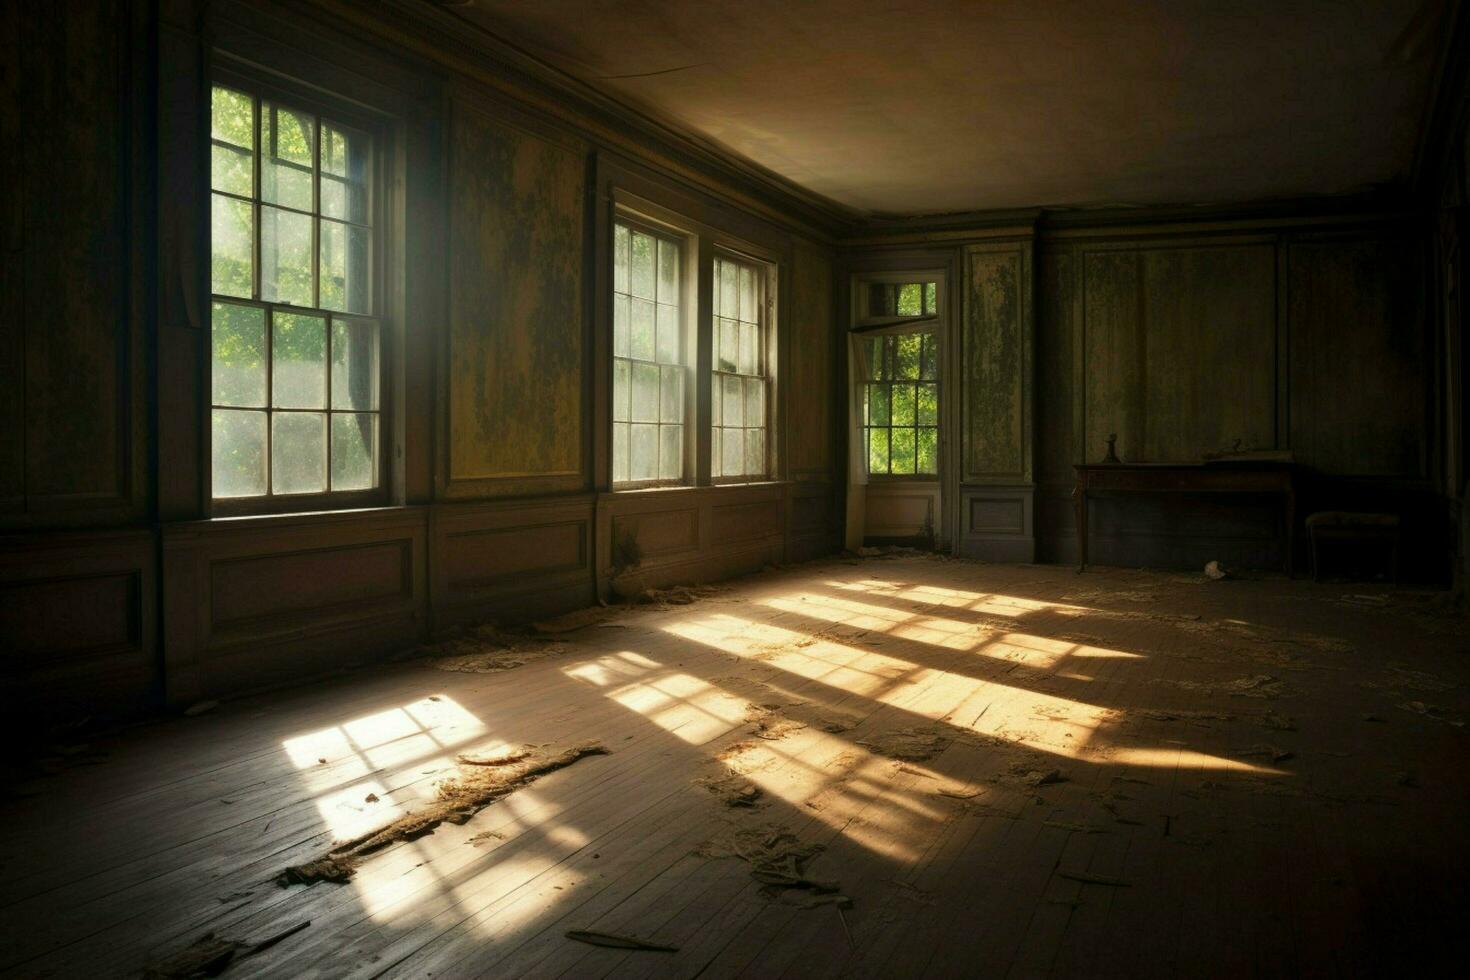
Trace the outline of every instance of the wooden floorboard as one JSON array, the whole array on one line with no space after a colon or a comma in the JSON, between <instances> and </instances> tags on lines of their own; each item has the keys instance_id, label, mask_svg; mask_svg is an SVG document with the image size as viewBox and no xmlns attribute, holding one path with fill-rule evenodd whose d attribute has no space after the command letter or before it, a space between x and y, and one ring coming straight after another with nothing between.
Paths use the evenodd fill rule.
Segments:
<instances>
[{"instance_id":1,"label":"wooden floorboard","mask_svg":"<svg viewBox=\"0 0 1470 980\"><path fill-rule=\"evenodd\" d=\"M1463 955L1470 862L1470 770L1464 723L1470 712L1470 628L1430 594L1400 588L1263 579L1214 582L1186 573L996 565L918 557L820 561L742 580L692 606L643 607L559 638L566 650L503 673L458 674L413 661L339 674L311 685L238 699L199 717L165 719L87 738L86 762L26 780L2 806L0 974L16 976L126 976L208 932L252 942L308 919L312 925L226 975L315 977L727 977L1380 975ZM349 884L277 888L272 876L352 834L424 805L463 750L596 739L612 750L542 778L472 817L369 857ZM735 829L772 826L822 848L808 872L837 882L853 906L804 909L752 878L743 859L704 856L705 845ZM675 954L599 948L566 939L568 929L590 929L677 945ZM761 789L756 807L728 808L699 781L726 773ZM909 729L938 738L932 756L903 760L882 755L885 738ZM796 724L760 739L760 719Z\"/></svg>"}]
</instances>

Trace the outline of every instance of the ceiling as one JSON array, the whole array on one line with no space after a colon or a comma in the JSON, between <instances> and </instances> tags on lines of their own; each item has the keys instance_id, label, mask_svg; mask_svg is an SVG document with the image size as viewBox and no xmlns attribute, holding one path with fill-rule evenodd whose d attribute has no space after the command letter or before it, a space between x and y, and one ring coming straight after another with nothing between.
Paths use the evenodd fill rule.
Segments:
<instances>
[{"instance_id":1,"label":"ceiling","mask_svg":"<svg viewBox=\"0 0 1470 980\"><path fill-rule=\"evenodd\" d=\"M474 0L456 13L613 97L843 206L869 214L913 214L1019 207L1222 203L1362 191L1407 179L1430 92L1446 0L742 0L738 3L652 0Z\"/></svg>"}]
</instances>

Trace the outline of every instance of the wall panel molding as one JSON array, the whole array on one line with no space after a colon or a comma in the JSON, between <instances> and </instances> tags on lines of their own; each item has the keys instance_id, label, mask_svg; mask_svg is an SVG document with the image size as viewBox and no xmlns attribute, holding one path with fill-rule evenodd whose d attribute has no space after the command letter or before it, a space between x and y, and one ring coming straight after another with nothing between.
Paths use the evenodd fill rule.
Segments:
<instances>
[{"instance_id":1,"label":"wall panel molding","mask_svg":"<svg viewBox=\"0 0 1470 980\"><path fill-rule=\"evenodd\" d=\"M27 717L44 706L50 723L93 712L132 714L154 703L160 678L157 661L157 578L154 535L147 531L17 537L0 540L0 688L12 714Z\"/></svg>"},{"instance_id":2,"label":"wall panel molding","mask_svg":"<svg viewBox=\"0 0 1470 980\"><path fill-rule=\"evenodd\" d=\"M386 508L277 518L246 518L165 525L163 532L163 592L166 692L171 703L268 686L372 658L413 645L427 629L427 514L423 508Z\"/></svg>"}]
</instances>

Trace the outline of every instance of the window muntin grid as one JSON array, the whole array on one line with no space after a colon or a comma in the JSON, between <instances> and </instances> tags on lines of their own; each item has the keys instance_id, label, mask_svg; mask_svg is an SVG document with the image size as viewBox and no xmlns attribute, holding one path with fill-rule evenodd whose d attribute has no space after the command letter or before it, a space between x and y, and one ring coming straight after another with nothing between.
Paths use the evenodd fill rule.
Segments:
<instances>
[{"instance_id":1,"label":"window muntin grid","mask_svg":"<svg viewBox=\"0 0 1470 980\"><path fill-rule=\"evenodd\" d=\"M211 104L211 402L212 486L216 500L371 491L380 485L380 325L374 314L373 143L364 132L231 86L214 85Z\"/></svg>"},{"instance_id":2,"label":"window muntin grid","mask_svg":"<svg viewBox=\"0 0 1470 980\"><path fill-rule=\"evenodd\" d=\"M682 303L682 245L678 240L618 221L613 234L613 325L612 446L613 484L619 487L665 485L685 482L687 470L685 425L687 360Z\"/></svg>"},{"instance_id":3,"label":"window muntin grid","mask_svg":"<svg viewBox=\"0 0 1470 980\"><path fill-rule=\"evenodd\" d=\"M713 344L711 386L712 425L711 476L714 480L732 481L760 479L768 476L767 449L767 343L768 319L764 273L760 266L717 255L713 262Z\"/></svg>"},{"instance_id":4,"label":"window muntin grid","mask_svg":"<svg viewBox=\"0 0 1470 980\"><path fill-rule=\"evenodd\" d=\"M870 337L864 341L867 375L863 392L863 412L865 463L869 475L935 475L938 470L938 363L937 336L931 332L913 332Z\"/></svg>"}]
</instances>

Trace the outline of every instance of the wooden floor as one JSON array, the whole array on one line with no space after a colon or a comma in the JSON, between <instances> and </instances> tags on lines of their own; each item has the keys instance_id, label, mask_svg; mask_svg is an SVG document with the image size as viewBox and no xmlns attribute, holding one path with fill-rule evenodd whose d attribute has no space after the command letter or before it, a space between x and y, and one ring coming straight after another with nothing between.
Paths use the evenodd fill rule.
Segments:
<instances>
[{"instance_id":1,"label":"wooden floor","mask_svg":"<svg viewBox=\"0 0 1470 980\"><path fill-rule=\"evenodd\" d=\"M77 763L26 783L1 808L0 969L13 976L124 976L208 933L253 942L308 919L311 926L229 969L227 976L982 976L1404 975L1465 952L1470 812L1465 720L1470 711L1467 629L1424 592L1276 580L1214 582L1187 574L1010 566L904 557L815 563L746 579L692 605L641 609L566 635L560 653L499 674L452 673L416 662L368 670L95 739ZM552 774L457 825L375 854L348 884L276 887L273 875L430 798L461 752L517 743L564 743L596 738L612 751ZM824 846L807 873L836 881L853 906L802 909L754 880L744 859L700 855L735 831L768 826ZM628 934L679 947L677 954L603 949L566 939L569 928ZM755 808L729 808L700 781L737 772L762 792ZM900 761L881 753L906 729L941 751L926 760Z\"/></svg>"}]
</instances>

